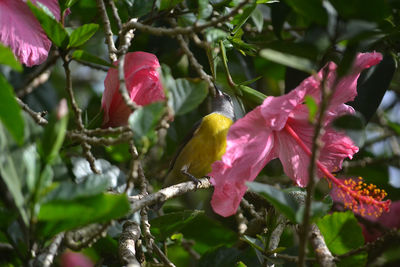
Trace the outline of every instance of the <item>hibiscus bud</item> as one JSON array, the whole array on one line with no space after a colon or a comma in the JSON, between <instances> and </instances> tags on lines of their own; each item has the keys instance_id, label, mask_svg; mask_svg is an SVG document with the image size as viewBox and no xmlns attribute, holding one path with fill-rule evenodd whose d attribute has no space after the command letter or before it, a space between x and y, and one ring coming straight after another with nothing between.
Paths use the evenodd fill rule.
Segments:
<instances>
[{"instance_id":1,"label":"hibiscus bud","mask_svg":"<svg viewBox=\"0 0 400 267\"><path fill-rule=\"evenodd\" d=\"M143 52L133 52L125 55L124 70L127 89L130 99L138 105L142 106L150 104L154 102L165 100L165 96L159 75L159 70L160 66L157 58L154 54ZM114 127L126 125L131 111L124 101L119 91L119 85L118 70L115 68L110 68L104 82L105 88L102 99L102 108L104 112L102 127ZM114 65L119 64L116 61Z\"/></svg>"},{"instance_id":2,"label":"hibiscus bud","mask_svg":"<svg viewBox=\"0 0 400 267\"><path fill-rule=\"evenodd\" d=\"M92 261L87 257L81 253L77 253L69 251L65 251L61 256L61 264L59 264L63 267L74 267L78 266L83 267L93 267L94 265Z\"/></svg>"}]
</instances>

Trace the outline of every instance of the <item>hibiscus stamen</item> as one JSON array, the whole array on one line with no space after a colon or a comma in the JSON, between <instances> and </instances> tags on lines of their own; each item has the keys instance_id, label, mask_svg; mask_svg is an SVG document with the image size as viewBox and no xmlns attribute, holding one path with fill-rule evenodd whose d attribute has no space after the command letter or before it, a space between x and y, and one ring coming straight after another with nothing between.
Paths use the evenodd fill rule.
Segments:
<instances>
[{"instance_id":1,"label":"hibiscus stamen","mask_svg":"<svg viewBox=\"0 0 400 267\"><path fill-rule=\"evenodd\" d=\"M390 200L382 201L388 194L383 190L378 188L372 184L366 184L359 176L357 180L351 179L341 180L335 177L321 162L317 160L316 164L318 168L323 174L328 181L332 182L336 187L336 195L342 199L345 207L350 209L357 213L361 214L362 216L367 215L372 215L379 217L383 211L388 212L391 201ZM302 148L305 153L311 157L312 152L300 138L287 122L284 128L288 134L294 138L298 145Z\"/></svg>"}]
</instances>

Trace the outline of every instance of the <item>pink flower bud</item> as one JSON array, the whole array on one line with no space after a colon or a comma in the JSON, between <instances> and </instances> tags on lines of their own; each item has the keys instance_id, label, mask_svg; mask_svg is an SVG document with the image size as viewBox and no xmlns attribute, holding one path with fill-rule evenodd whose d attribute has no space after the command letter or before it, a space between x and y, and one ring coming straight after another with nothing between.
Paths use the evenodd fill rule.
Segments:
<instances>
[{"instance_id":1,"label":"pink flower bud","mask_svg":"<svg viewBox=\"0 0 400 267\"><path fill-rule=\"evenodd\" d=\"M133 52L127 54L125 58L124 70L127 89L130 99L138 105L142 106L150 104L157 101L165 100L165 96L158 72L160 67L157 57L153 54L144 52ZM104 112L103 121L103 127L114 127L126 125L131 111L129 107L125 103L119 91L119 87L118 70L114 68L110 68L104 82L105 88L102 99L102 108ZM117 65L118 61L113 64Z\"/></svg>"},{"instance_id":2,"label":"pink flower bud","mask_svg":"<svg viewBox=\"0 0 400 267\"><path fill-rule=\"evenodd\" d=\"M94 265L92 261L87 257L81 253L78 253L70 251L65 251L61 256L61 267L78 267L76 266L83 267L93 267Z\"/></svg>"}]
</instances>

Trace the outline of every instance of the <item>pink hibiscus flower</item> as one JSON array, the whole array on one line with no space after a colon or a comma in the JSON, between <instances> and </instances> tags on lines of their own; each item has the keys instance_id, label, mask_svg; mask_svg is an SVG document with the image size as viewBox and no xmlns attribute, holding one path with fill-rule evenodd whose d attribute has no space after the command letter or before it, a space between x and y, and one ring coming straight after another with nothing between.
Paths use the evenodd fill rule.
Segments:
<instances>
[{"instance_id":1,"label":"pink hibiscus flower","mask_svg":"<svg viewBox=\"0 0 400 267\"><path fill-rule=\"evenodd\" d=\"M160 66L157 58L154 54L143 52L133 52L127 54L125 58L124 70L127 88L130 98L138 105L142 106L150 104L157 101L165 100L165 95L159 76L159 70ZM103 127L115 127L125 125L127 124L131 110L125 103L119 91L119 87L118 70L114 68L110 68L108 72L104 83L105 87L102 99L102 107L104 111L103 120ZM114 65L119 64L116 61Z\"/></svg>"},{"instance_id":2,"label":"pink hibiscus flower","mask_svg":"<svg viewBox=\"0 0 400 267\"><path fill-rule=\"evenodd\" d=\"M353 154L358 152L358 148L345 133L337 131L330 127L330 123L339 116L348 113L354 113L353 108L343 103L353 100L356 95L357 80L361 71L380 62L382 58L381 53L372 53L358 54L350 74L340 79L333 88L336 78L336 66L332 61L326 65L327 71L321 70L317 75L308 77L296 88L286 95L275 97L267 97L262 104L235 123L228 132L226 152L221 161L215 162L212 167L211 182L214 186L214 191L211 204L215 212L223 216L229 216L234 214L247 188L245 182L254 180L267 163L275 158L279 158L287 175L298 185L302 187L306 186L308 182L308 168L310 160L312 137L314 133L314 126L308 122L308 109L304 102L306 95L313 97L318 105L321 101L321 85L324 73L327 73L325 79L326 85L334 91L323 122L324 132L322 138L323 144L317 164L319 177L325 177L358 203L367 201L377 206L377 212L388 209L389 203L375 200L371 197L358 195L340 180L333 176L330 172L339 170L345 157L352 158Z\"/></svg>"},{"instance_id":3,"label":"pink hibiscus flower","mask_svg":"<svg viewBox=\"0 0 400 267\"><path fill-rule=\"evenodd\" d=\"M30 10L27 4L22 0L0 0L0 42L11 48L13 52L20 62L29 67L40 64L46 60L51 46L51 42L47 37L41 26ZM43 5L47 7L53 14L56 19L60 21L60 10L57 0L31 0L31 2L38 6Z\"/></svg>"}]
</instances>

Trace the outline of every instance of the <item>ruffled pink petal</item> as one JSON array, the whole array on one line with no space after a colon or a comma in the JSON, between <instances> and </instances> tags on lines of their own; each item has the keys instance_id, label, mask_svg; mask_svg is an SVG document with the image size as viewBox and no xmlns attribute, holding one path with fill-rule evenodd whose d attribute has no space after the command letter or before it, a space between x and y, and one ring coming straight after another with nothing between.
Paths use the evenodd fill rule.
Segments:
<instances>
[{"instance_id":1,"label":"ruffled pink petal","mask_svg":"<svg viewBox=\"0 0 400 267\"><path fill-rule=\"evenodd\" d=\"M272 148L274 144L274 138L271 131L265 126L266 122L260 114L260 108L256 108L244 117L240 119L230 128L227 138L227 145L226 152L221 161L218 161L212 165L212 172L208 175L212 177L210 181L214 186L214 192L211 204L215 212L223 216L229 216L235 213L242 198L246 190L245 182L249 181L253 181L261 170L269 161L275 157Z\"/></svg>"},{"instance_id":2,"label":"ruffled pink petal","mask_svg":"<svg viewBox=\"0 0 400 267\"><path fill-rule=\"evenodd\" d=\"M21 62L27 66L31 66L40 64L45 61L48 55L48 52L51 46L51 42L47 37L40 25L26 4L20 0L2 0L0 3L0 42L11 48L13 52L19 60Z\"/></svg>"},{"instance_id":3,"label":"ruffled pink petal","mask_svg":"<svg viewBox=\"0 0 400 267\"><path fill-rule=\"evenodd\" d=\"M158 72L160 66L156 56L152 54L144 52L134 52L132 53L128 53L125 58L124 70L127 87L129 95L132 101L139 105L146 105L158 101L165 100L165 96ZM103 127L113 127L126 125L131 111L127 105L125 104L119 91L119 85L118 70L114 68L110 68L104 82L105 88L102 99L102 107L104 111L103 120ZM114 62L114 65L117 66L118 62Z\"/></svg>"},{"instance_id":4,"label":"ruffled pink petal","mask_svg":"<svg viewBox=\"0 0 400 267\"><path fill-rule=\"evenodd\" d=\"M358 152L358 148L350 138L343 132L339 132L329 127L325 128L325 133L322 137L322 141L324 145L321 150L319 160L329 171L334 172L340 170L342 167L343 160L346 158L352 159L353 155Z\"/></svg>"}]
</instances>

